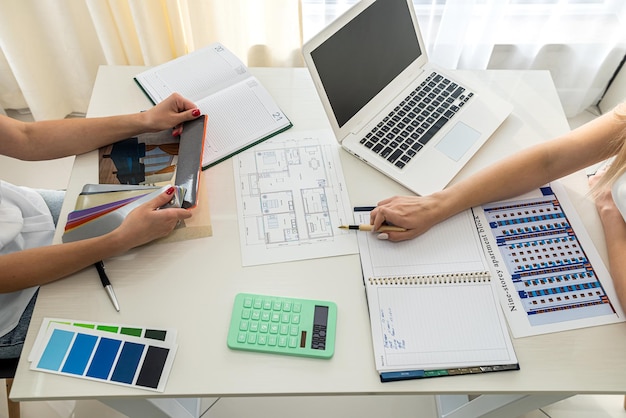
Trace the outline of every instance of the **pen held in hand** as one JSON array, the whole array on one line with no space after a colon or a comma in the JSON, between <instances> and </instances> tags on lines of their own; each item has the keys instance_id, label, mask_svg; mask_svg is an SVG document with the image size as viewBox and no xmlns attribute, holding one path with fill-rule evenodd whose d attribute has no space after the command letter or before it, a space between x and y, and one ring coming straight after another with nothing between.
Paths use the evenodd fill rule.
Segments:
<instances>
[{"instance_id":1,"label":"pen held in hand","mask_svg":"<svg viewBox=\"0 0 626 418\"><path fill-rule=\"evenodd\" d=\"M112 286L108 277L105 271L103 261L99 261L94 264L98 272L101 282L107 293L115 309L119 312L120 310L119 304Z\"/></svg>"},{"instance_id":2,"label":"pen held in hand","mask_svg":"<svg viewBox=\"0 0 626 418\"><path fill-rule=\"evenodd\" d=\"M359 225L345 225L339 226L340 229L344 229L364 231L373 231L374 227L373 225L365 224ZM383 225L377 229L376 232L405 232L406 230L405 228L389 225Z\"/></svg>"}]
</instances>

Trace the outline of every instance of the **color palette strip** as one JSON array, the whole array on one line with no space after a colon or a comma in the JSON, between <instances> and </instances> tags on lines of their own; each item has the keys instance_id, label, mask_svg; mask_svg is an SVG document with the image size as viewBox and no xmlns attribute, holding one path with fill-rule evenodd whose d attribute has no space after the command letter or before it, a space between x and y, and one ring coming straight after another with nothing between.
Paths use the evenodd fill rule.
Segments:
<instances>
[{"instance_id":1,"label":"color palette strip","mask_svg":"<svg viewBox=\"0 0 626 418\"><path fill-rule=\"evenodd\" d=\"M33 360L34 355L40 353L46 334L51 323L57 323L95 330L127 335L172 343L176 343L177 333L176 329L165 329L157 327L145 327L130 325L105 323L58 318L53 318L45 317L43 321L28 359L29 362Z\"/></svg>"},{"instance_id":2,"label":"color palette strip","mask_svg":"<svg viewBox=\"0 0 626 418\"><path fill-rule=\"evenodd\" d=\"M65 232L80 226L87 222L97 218L115 210L143 197L146 193L145 194L117 201L112 202L97 206L73 211L68 214L68 219L65 228Z\"/></svg>"},{"instance_id":3,"label":"color palette strip","mask_svg":"<svg viewBox=\"0 0 626 418\"><path fill-rule=\"evenodd\" d=\"M34 355L30 369L46 372L151 390L162 392L165 388L167 378L171 369L177 347L175 343L146 338L141 338L130 335L50 322L45 335L42 349Z\"/></svg>"}]
</instances>

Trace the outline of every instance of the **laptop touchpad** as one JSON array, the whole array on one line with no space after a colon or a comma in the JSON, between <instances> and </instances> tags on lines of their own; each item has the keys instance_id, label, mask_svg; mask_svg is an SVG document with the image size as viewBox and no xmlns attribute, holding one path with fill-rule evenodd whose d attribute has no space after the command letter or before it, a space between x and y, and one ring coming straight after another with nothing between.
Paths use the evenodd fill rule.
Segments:
<instances>
[{"instance_id":1,"label":"laptop touchpad","mask_svg":"<svg viewBox=\"0 0 626 418\"><path fill-rule=\"evenodd\" d=\"M458 122L444 137L435 147L437 149L453 160L458 161L475 142L480 138L481 134L479 132L462 122Z\"/></svg>"}]
</instances>

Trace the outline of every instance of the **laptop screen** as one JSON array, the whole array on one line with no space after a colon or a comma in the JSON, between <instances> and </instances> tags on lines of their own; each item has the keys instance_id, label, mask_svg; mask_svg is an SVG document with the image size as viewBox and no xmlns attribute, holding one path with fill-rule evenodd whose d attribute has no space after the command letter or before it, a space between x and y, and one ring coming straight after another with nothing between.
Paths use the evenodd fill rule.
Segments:
<instances>
[{"instance_id":1,"label":"laptop screen","mask_svg":"<svg viewBox=\"0 0 626 418\"><path fill-rule=\"evenodd\" d=\"M368 7L310 53L340 128L407 67L422 54L408 7L407 0L378 0Z\"/></svg>"}]
</instances>

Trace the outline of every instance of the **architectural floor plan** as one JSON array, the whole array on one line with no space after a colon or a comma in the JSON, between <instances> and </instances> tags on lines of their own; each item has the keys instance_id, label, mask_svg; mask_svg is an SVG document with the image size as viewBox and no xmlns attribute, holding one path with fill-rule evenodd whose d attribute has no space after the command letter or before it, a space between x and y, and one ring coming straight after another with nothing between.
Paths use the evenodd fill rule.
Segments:
<instances>
[{"instance_id":1,"label":"architectural floor plan","mask_svg":"<svg viewBox=\"0 0 626 418\"><path fill-rule=\"evenodd\" d=\"M352 213L339 158L339 149L330 131L292 132L288 131L234 157L234 166L242 251L243 265L252 265L354 253L358 252L355 234L338 229L339 225L352 223Z\"/></svg>"}]
</instances>

